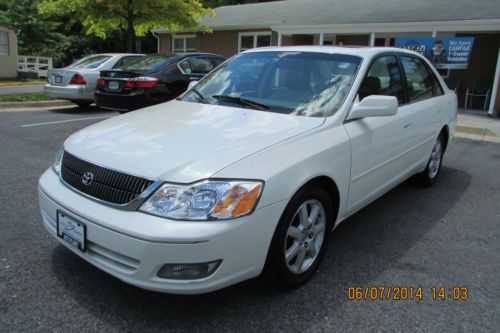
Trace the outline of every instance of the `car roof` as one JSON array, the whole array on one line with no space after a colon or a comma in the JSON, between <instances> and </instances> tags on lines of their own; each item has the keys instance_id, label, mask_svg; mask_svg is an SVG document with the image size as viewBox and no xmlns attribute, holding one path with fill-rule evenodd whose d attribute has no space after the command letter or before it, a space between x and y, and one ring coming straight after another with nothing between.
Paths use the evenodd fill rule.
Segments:
<instances>
[{"instance_id":1,"label":"car roof","mask_svg":"<svg viewBox=\"0 0 500 333\"><path fill-rule=\"evenodd\" d=\"M99 54L92 54L95 55L114 56L145 56L145 54L131 53L101 53Z\"/></svg>"},{"instance_id":2,"label":"car roof","mask_svg":"<svg viewBox=\"0 0 500 333\"><path fill-rule=\"evenodd\" d=\"M176 55L183 56L203 55L214 56L223 57L222 55L214 54L215 53L201 52L178 52L180 53L175 53Z\"/></svg>"},{"instance_id":3,"label":"car roof","mask_svg":"<svg viewBox=\"0 0 500 333\"><path fill-rule=\"evenodd\" d=\"M219 57L225 59L225 57L217 54L212 53L198 52L184 52L180 53L173 53L173 59L177 59L176 60L187 58L193 56L206 56Z\"/></svg>"},{"instance_id":4,"label":"car roof","mask_svg":"<svg viewBox=\"0 0 500 333\"><path fill-rule=\"evenodd\" d=\"M414 55L420 55L416 52L407 50L399 48L391 47L376 47L354 46L285 46L283 47L267 47L257 48L246 51L244 53L261 52L281 51L300 52L313 52L317 53L340 54L352 55L356 56L365 57L372 57L379 54L383 53L394 52L404 53Z\"/></svg>"}]
</instances>

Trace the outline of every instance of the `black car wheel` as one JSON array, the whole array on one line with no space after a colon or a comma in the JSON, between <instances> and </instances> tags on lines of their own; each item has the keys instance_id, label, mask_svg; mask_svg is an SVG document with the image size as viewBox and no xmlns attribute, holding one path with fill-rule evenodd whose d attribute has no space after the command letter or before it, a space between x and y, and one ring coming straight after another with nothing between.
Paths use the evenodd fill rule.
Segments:
<instances>
[{"instance_id":1,"label":"black car wheel","mask_svg":"<svg viewBox=\"0 0 500 333\"><path fill-rule=\"evenodd\" d=\"M330 231L333 226L333 209L332 200L326 191L320 187L306 188L302 189L294 196L280 219L271 244L266 265L266 275L274 281L286 286L293 287L303 284L315 273L324 255L326 242Z\"/></svg>"},{"instance_id":2,"label":"black car wheel","mask_svg":"<svg viewBox=\"0 0 500 333\"><path fill-rule=\"evenodd\" d=\"M421 183L425 186L431 186L435 183L437 179L441 169L445 146L443 134L440 134L436 140L433 147L428 163L425 170L418 175Z\"/></svg>"}]
</instances>

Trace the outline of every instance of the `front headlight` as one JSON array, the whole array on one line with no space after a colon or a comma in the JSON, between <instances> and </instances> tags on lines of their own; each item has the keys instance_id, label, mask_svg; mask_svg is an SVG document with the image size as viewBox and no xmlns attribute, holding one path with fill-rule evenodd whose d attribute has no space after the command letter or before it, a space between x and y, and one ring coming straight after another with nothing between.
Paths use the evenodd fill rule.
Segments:
<instances>
[{"instance_id":1,"label":"front headlight","mask_svg":"<svg viewBox=\"0 0 500 333\"><path fill-rule=\"evenodd\" d=\"M140 207L140 211L167 218L179 220L211 220L230 219L246 215L252 213L261 195L263 186L263 182L259 181L232 181L214 180L212 181L205 181L189 185L169 184L167 183L163 185Z\"/></svg>"},{"instance_id":2,"label":"front headlight","mask_svg":"<svg viewBox=\"0 0 500 333\"><path fill-rule=\"evenodd\" d=\"M57 175L61 174L60 173L62 159L64 152L64 148L61 148L57 151L52 168Z\"/></svg>"}]
</instances>

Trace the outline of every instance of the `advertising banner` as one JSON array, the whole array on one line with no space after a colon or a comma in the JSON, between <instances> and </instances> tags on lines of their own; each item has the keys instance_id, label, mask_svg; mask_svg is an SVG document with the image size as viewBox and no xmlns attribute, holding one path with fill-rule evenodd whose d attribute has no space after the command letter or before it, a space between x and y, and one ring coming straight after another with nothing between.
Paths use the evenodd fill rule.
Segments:
<instances>
[{"instance_id":1,"label":"advertising banner","mask_svg":"<svg viewBox=\"0 0 500 333\"><path fill-rule=\"evenodd\" d=\"M474 37L454 37L432 38L423 38L419 37L413 38L396 38L395 42L395 46L417 52L424 56L433 63L436 68L451 69L466 69L468 65L474 41Z\"/></svg>"}]
</instances>

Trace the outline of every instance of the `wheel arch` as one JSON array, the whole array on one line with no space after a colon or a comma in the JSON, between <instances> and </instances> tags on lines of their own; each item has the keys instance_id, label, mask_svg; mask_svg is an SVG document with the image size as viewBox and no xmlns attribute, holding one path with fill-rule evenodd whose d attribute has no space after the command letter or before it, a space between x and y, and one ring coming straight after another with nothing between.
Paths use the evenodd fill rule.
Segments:
<instances>
[{"instance_id":1,"label":"wheel arch","mask_svg":"<svg viewBox=\"0 0 500 333\"><path fill-rule=\"evenodd\" d=\"M444 125L439 133L443 135L444 141L444 151L446 151L448 145L449 139L449 129L448 125Z\"/></svg>"},{"instance_id":2,"label":"wheel arch","mask_svg":"<svg viewBox=\"0 0 500 333\"><path fill-rule=\"evenodd\" d=\"M303 182L294 192L290 197L283 213L287 210L292 199L295 195L301 191L306 188L319 187L323 189L327 192L330 197L332 201L334 211L333 212L334 219L333 224L337 222L340 209L340 192L337 183L330 176L324 175L316 175Z\"/></svg>"},{"instance_id":3,"label":"wheel arch","mask_svg":"<svg viewBox=\"0 0 500 333\"><path fill-rule=\"evenodd\" d=\"M337 183L330 176L324 175L316 175L304 181L289 198L280 218L280 222L287 210L288 210L293 199L296 195L305 189L310 188L319 187L324 189L332 200L334 221L332 221L333 227L337 221L340 210L340 192ZM271 251L280 223L277 224L274 230L272 239L268 248L264 267L263 271L268 279L272 277L275 269L273 266Z\"/></svg>"}]
</instances>

